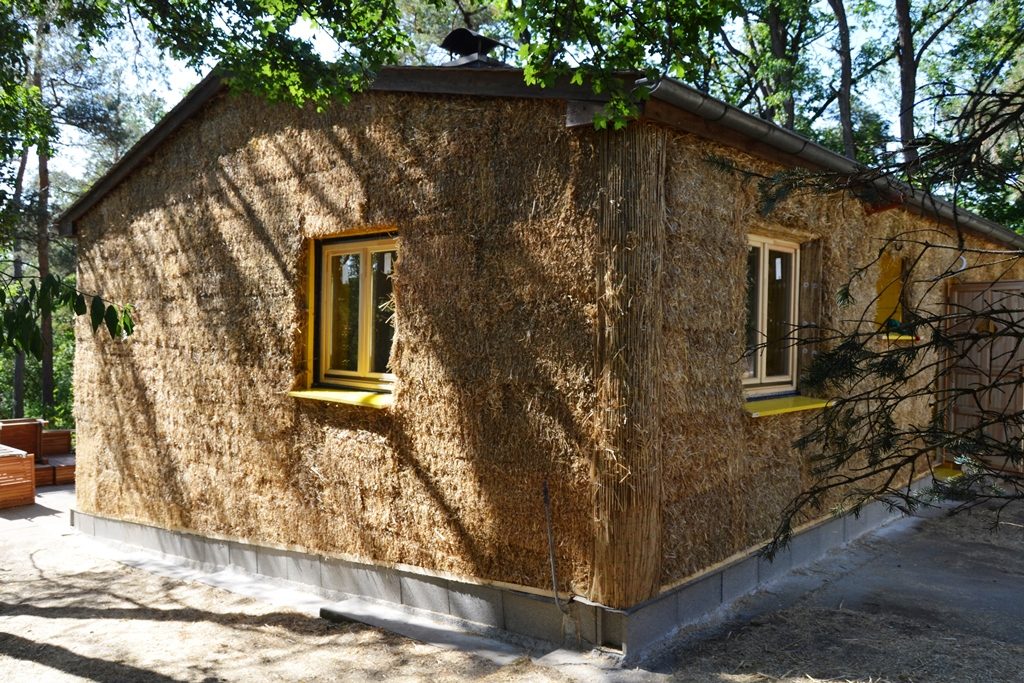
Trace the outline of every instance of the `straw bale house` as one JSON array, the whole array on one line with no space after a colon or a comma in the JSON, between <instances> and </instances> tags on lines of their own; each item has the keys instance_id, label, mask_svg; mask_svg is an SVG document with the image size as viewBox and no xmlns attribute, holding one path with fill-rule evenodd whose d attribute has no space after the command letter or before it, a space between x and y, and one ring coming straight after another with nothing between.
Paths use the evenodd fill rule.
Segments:
<instances>
[{"instance_id":1,"label":"straw bale house","mask_svg":"<svg viewBox=\"0 0 1024 683\"><path fill-rule=\"evenodd\" d=\"M850 170L850 161L668 79L658 84L638 119L622 131L594 130L595 95L567 83L543 90L526 88L514 69L387 68L369 91L321 114L228 93L216 75L206 79L61 218L61 227L78 238L79 287L134 306L137 331L117 342L78 327L75 371L78 460L77 525L85 531L219 566L231 566L529 635L640 652L688 620L881 521L884 511L812 525L773 566L753 554L808 476L791 444L822 398L798 395L798 355L773 344L744 360L748 340L772 334L769 326L836 318L832 293L886 236L916 226L952 240L952 207L910 196L893 209L845 194L796 196L762 216L756 184L720 162L763 175L792 167ZM975 216L958 218L974 245L1021 245L1020 238Z\"/></svg>"}]
</instances>

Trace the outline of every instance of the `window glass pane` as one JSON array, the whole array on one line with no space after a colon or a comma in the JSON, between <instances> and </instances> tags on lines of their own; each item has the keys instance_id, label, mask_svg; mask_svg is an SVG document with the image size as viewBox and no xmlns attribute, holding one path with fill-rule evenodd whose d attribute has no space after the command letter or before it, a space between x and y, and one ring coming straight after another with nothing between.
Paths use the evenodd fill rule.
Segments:
<instances>
[{"instance_id":1,"label":"window glass pane","mask_svg":"<svg viewBox=\"0 0 1024 683\"><path fill-rule=\"evenodd\" d=\"M759 319L759 274L761 262L761 247L749 246L748 251L747 276L747 306L746 335L746 377L753 377L757 375L757 363L758 357L757 348L761 341L758 331Z\"/></svg>"},{"instance_id":2,"label":"window glass pane","mask_svg":"<svg viewBox=\"0 0 1024 683\"><path fill-rule=\"evenodd\" d=\"M376 373L389 373L388 362L395 331L394 322L394 307L392 278L397 257L397 251L385 251L371 254L372 272L373 340L371 350L370 371Z\"/></svg>"},{"instance_id":3,"label":"window glass pane","mask_svg":"<svg viewBox=\"0 0 1024 683\"><path fill-rule=\"evenodd\" d=\"M329 275L331 286L330 314L331 320L330 337L327 341L329 359L328 370L358 371L359 311L360 285L360 258L358 254L344 254L330 258Z\"/></svg>"},{"instance_id":4,"label":"window glass pane","mask_svg":"<svg viewBox=\"0 0 1024 683\"><path fill-rule=\"evenodd\" d=\"M768 271L765 275L768 289L766 342L765 359L767 376L788 375L790 371L790 361L791 337L794 331L792 304L793 284L793 254L769 250Z\"/></svg>"}]
</instances>

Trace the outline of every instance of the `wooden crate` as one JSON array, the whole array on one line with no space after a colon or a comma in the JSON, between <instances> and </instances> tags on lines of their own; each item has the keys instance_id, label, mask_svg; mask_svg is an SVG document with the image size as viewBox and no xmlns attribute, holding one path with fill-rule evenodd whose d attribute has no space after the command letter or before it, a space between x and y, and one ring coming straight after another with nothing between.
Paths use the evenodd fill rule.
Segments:
<instances>
[{"instance_id":1,"label":"wooden crate","mask_svg":"<svg viewBox=\"0 0 1024 683\"><path fill-rule=\"evenodd\" d=\"M73 452L72 445L72 430L43 430L41 438L41 452L43 457L70 454Z\"/></svg>"},{"instance_id":2,"label":"wooden crate","mask_svg":"<svg viewBox=\"0 0 1024 683\"><path fill-rule=\"evenodd\" d=\"M0 445L0 508L5 508L34 504L35 494L34 473L34 457L22 450Z\"/></svg>"},{"instance_id":3,"label":"wooden crate","mask_svg":"<svg viewBox=\"0 0 1024 683\"><path fill-rule=\"evenodd\" d=\"M75 456L51 456L46 459L54 468L55 484L59 485L66 484L70 484L75 482Z\"/></svg>"}]
</instances>

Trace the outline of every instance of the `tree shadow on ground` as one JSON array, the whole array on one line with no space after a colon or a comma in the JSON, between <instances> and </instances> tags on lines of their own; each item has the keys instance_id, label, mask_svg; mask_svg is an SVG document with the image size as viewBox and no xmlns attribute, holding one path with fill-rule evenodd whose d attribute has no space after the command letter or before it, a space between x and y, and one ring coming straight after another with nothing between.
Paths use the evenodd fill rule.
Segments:
<instances>
[{"instance_id":1,"label":"tree shadow on ground","mask_svg":"<svg viewBox=\"0 0 1024 683\"><path fill-rule=\"evenodd\" d=\"M52 644L36 642L13 634L0 632L0 656L36 662L74 676L78 676L92 681L116 683L132 680L141 680L171 683L178 680L155 672L116 662L80 655L64 647Z\"/></svg>"}]
</instances>

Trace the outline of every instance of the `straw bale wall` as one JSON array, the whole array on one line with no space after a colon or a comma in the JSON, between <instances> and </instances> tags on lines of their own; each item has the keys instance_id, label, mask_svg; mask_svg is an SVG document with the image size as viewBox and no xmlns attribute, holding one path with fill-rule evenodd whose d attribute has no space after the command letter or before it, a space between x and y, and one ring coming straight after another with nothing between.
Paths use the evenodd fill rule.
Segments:
<instances>
[{"instance_id":1,"label":"straw bale wall","mask_svg":"<svg viewBox=\"0 0 1024 683\"><path fill-rule=\"evenodd\" d=\"M221 96L181 128L150 159L79 221L80 287L135 306L136 333L115 343L78 323L75 379L78 438L78 505L85 512L200 533L383 563L404 563L469 577L551 588L542 483L550 484L561 588L587 592L593 548L590 477L594 446L594 271L598 188L594 131L565 129L565 103L374 94L321 114L270 105L250 97ZM385 411L293 399L285 393L304 386L307 257L311 239L385 228L398 230L400 255L395 280L399 332L391 357L398 380L393 409Z\"/></svg>"},{"instance_id":2,"label":"straw bale wall","mask_svg":"<svg viewBox=\"0 0 1024 683\"><path fill-rule=\"evenodd\" d=\"M901 256L912 261L923 248L910 240L957 245L957 234L949 227L899 208L869 215L861 201L840 193L826 196L810 192L794 195L765 216L760 212L757 179L726 169L720 161L728 160L738 169L768 176L781 168L733 149L686 134L673 134L669 143L666 182L666 248L662 279L664 298L661 406L664 511L662 584L671 584L771 538L786 504L811 481L805 461L791 445L808 428L811 412L752 418L743 410L742 359L745 345L746 235L758 234L805 244L820 240L822 307L820 323L848 331L873 325L878 268L873 266L852 281L853 306L840 310L835 295L856 269L874 263L887 238L904 235ZM913 296L939 311L953 277L935 285L915 283ZM958 251L928 250L915 273L942 274ZM969 256L970 264L993 263L964 275L967 280L982 281L999 277L998 256ZM931 410L926 399L903 407L897 419L926 421ZM996 247L968 234L965 245ZM1019 279L1024 272L1019 262L1007 276Z\"/></svg>"},{"instance_id":3,"label":"straw bale wall","mask_svg":"<svg viewBox=\"0 0 1024 683\"><path fill-rule=\"evenodd\" d=\"M792 444L808 425L806 413L751 419L745 412L740 360L744 347L746 239L750 232L819 246L822 323L835 325L853 314L839 310L833 295L857 267L874 260L883 238L915 229L952 242L952 231L898 209L869 215L861 202L846 195L799 194L761 216L756 182L723 168L716 158L765 174L778 167L723 146L653 125L632 126L623 134L564 128L565 103L374 93L320 114L225 95L213 101L79 222L79 285L136 307L137 333L115 343L79 324L75 369L79 507L85 512L188 531L382 563L403 563L463 576L547 589L550 584L542 484L550 483L561 587L619 608L769 538L785 505L810 479ZM398 332L391 359L398 379L393 409L385 411L293 399L285 394L306 384L307 259L312 239L396 229L401 253L394 281ZM852 297L868 306L876 294L874 269L853 282ZM946 285L922 293L929 305L942 305ZM928 416L924 401L904 411L905 420ZM939 252L930 252L922 268L942 272ZM996 277L994 265L968 277Z\"/></svg>"}]
</instances>

